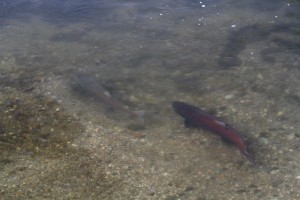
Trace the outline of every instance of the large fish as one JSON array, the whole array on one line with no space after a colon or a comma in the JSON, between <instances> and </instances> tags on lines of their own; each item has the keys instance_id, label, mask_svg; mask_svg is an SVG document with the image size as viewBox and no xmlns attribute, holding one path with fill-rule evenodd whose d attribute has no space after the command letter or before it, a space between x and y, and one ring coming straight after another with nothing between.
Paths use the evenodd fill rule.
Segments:
<instances>
[{"instance_id":1,"label":"large fish","mask_svg":"<svg viewBox=\"0 0 300 200\"><path fill-rule=\"evenodd\" d=\"M189 104L182 102L176 101L172 103L173 110L185 119L185 123L186 127L191 127L204 128L209 130L221 136L224 140L229 142L237 147L240 151L251 163L255 163L253 155L248 151L248 147L247 143L238 132L238 131L226 123L221 121L217 118L206 113L201 109Z\"/></svg>"},{"instance_id":2,"label":"large fish","mask_svg":"<svg viewBox=\"0 0 300 200\"><path fill-rule=\"evenodd\" d=\"M144 111L134 111L130 110L127 106L123 105L120 101L112 97L110 93L99 83L92 77L88 75L80 74L78 74L73 76L73 78L78 86L85 91L94 96L97 98L101 99L103 101L111 107L122 111L130 115L130 116L142 118L144 113Z\"/></svg>"}]
</instances>

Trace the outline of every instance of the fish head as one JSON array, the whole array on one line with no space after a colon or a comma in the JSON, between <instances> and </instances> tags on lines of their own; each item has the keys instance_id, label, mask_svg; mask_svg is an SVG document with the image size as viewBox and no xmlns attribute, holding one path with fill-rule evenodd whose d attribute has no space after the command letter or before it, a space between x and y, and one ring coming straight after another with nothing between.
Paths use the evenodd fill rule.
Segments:
<instances>
[{"instance_id":1,"label":"fish head","mask_svg":"<svg viewBox=\"0 0 300 200\"><path fill-rule=\"evenodd\" d=\"M178 101L174 101L172 104L172 107L175 112L181 116L186 119L188 119L195 115L198 111L200 109L196 107L186 103Z\"/></svg>"}]
</instances>

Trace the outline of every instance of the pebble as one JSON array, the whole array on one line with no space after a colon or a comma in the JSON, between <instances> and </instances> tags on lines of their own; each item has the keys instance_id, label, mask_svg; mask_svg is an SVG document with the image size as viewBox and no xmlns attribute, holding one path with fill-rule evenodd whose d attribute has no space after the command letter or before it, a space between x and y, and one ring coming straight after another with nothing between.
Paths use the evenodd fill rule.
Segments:
<instances>
[{"instance_id":1,"label":"pebble","mask_svg":"<svg viewBox=\"0 0 300 200\"><path fill-rule=\"evenodd\" d=\"M140 132L138 131L136 131L132 133L132 136L136 139L141 139L145 137L145 135L144 135Z\"/></svg>"},{"instance_id":2,"label":"pebble","mask_svg":"<svg viewBox=\"0 0 300 200\"><path fill-rule=\"evenodd\" d=\"M279 169L275 169L277 170L273 170L269 173L272 175L278 174L280 172Z\"/></svg>"},{"instance_id":3,"label":"pebble","mask_svg":"<svg viewBox=\"0 0 300 200\"><path fill-rule=\"evenodd\" d=\"M224 99L225 98L226 99L230 99L234 97L234 95L230 94L229 95L225 95Z\"/></svg>"},{"instance_id":4,"label":"pebble","mask_svg":"<svg viewBox=\"0 0 300 200\"><path fill-rule=\"evenodd\" d=\"M258 143L261 145L267 145L269 142L267 138L261 137L260 139L259 137Z\"/></svg>"},{"instance_id":5,"label":"pebble","mask_svg":"<svg viewBox=\"0 0 300 200\"><path fill-rule=\"evenodd\" d=\"M174 71L171 75L171 76L176 77L183 75L181 74L183 73L179 70Z\"/></svg>"},{"instance_id":6,"label":"pebble","mask_svg":"<svg viewBox=\"0 0 300 200\"><path fill-rule=\"evenodd\" d=\"M136 96L132 95L129 97L129 99L130 101L135 103L139 101L139 100Z\"/></svg>"},{"instance_id":7,"label":"pebble","mask_svg":"<svg viewBox=\"0 0 300 200\"><path fill-rule=\"evenodd\" d=\"M281 111L280 110L277 114L278 117L281 117L284 113Z\"/></svg>"},{"instance_id":8,"label":"pebble","mask_svg":"<svg viewBox=\"0 0 300 200\"><path fill-rule=\"evenodd\" d=\"M262 74L258 73L260 74L257 74L257 78L261 80L264 78Z\"/></svg>"},{"instance_id":9,"label":"pebble","mask_svg":"<svg viewBox=\"0 0 300 200\"><path fill-rule=\"evenodd\" d=\"M293 133L292 133L288 135L287 138L287 139L291 141L292 140L295 138L295 134Z\"/></svg>"}]
</instances>

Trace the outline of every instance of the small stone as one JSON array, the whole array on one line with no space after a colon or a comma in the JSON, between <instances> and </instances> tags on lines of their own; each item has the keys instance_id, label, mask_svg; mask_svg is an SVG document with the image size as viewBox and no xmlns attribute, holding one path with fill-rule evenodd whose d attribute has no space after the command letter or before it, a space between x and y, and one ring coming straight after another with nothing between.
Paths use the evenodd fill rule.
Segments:
<instances>
[{"instance_id":1,"label":"small stone","mask_svg":"<svg viewBox=\"0 0 300 200\"><path fill-rule=\"evenodd\" d=\"M193 186L189 186L185 188L185 191L188 192L194 190L194 187Z\"/></svg>"},{"instance_id":2,"label":"small stone","mask_svg":"<svg viewBox=\"0 0 300 200\"><path fill-rule=\"evenodd\" d=\"M130 95L129 99L131 102L135 102L135 103L139 101L139 100L136 96L132 95Z\"/></svg>"},{"instance_id":3,"label":"small stone","mask_svg":"<svg viewBox=\"0 0 300 200\"><path fill-rule=\"evenodd\" d=\"M258 144L263 145L267 145L269 142L267 138L261 137L260 139L259 137Z\"/></svg>"},{"instance_id":4,"label":"small stone","mask_svg":"<svg viewBox=\"0 0 300 200\"><path fill-rule=\"evenodd\" d=\"M174 71L171 75L171 76L176 77L183 75L181 74L183 73L179 70Z\"/></svg>"},{"instance_id":5,"label":"small stone","mask_svg":"<svg viewBox=\"0 0 300 200\"><path fill-rule=\"evenodd\" d=\"M280 110L277 114L278 117L281 117L284 113L281 111Z\"/></svg>"},{"instance_id":6,"label":"small stone","mask_svg":"<svg viewBox=\"0 0 300 200\"><path fill-rule=\"evenodd\" d=\"M145 135L144 135L140 132L136 131L132 133L132 136L136 139L141 139L145 137Z\"/></svg>"},{"instance_id":7,"label":"small stone","mask_svg":"<svg viewBox=\"0 0 300 200\"><path fill-rule=\"evenodd\" d=\"M155 195L155 191L151 189L149 192L150 197L151 196L154 196Z\"/></svg>"},{"instance_id":8,"label":"small stone","mask_svg":"<svg viewBox=\"0 0 300 200\"><path fill-rule=\"evenodd\" d=\"M299 180L300 180L300 175L295 178Z\"/></svg>"},{"instance_id":9,"label":"small stone","mask_svg":"<svg viewBox=\"0 0 300 200\"><path fill-rule=\"evenodd\" d=\"M279 169L275 169L277 170L273 170L269 173L272 175L278 174L280 172Z\"/></svg>"},{"instance_id":10,"label":"small stone","mask_svg":"<svg viewBox=\"0 0 300 200\"><path fill-rule=\"evenodd\" d=\"M295 138L295 134L293 133L292 133L288 135L287 138L287 139L291 141L292 140Z\"/></svg>"},{"instance_id":11,"label":"small stone","mask_svg":"<svg viewBox=\"0 0 300 200\"><path fill-rule=\"evenodd\" d=\"M258 73L260 74L257 74L257 78L261 80L264 78L262 74Z\"/></svg>"},{"instance_id":12,"label":"small stone","mask_svg":"<svg viewBox=\"0 0 300 200\"><path fill-rule=\"evenodd\" d=\"M229 99L233 98L235 96L231 94L227 95L226 94L224 98L228 100Z\"/></svg>"}]
</instances>

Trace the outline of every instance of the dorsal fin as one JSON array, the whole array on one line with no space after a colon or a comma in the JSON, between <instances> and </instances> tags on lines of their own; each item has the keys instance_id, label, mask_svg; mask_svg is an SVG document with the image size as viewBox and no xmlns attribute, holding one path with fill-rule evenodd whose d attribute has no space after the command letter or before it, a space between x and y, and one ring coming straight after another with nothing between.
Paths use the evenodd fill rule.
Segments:
<instances>
[{"instance_id":1,"label":"dorsal fin","mask_svg":"<svg viewBox=\"0 0 300 200\"><path fill-rule=\"evenodd\" d=\"M227 127L226 123L223 122L218 120L215 120L215 124L216 122L217 124L226 128Z\"/></svg>"}]
</instances>

